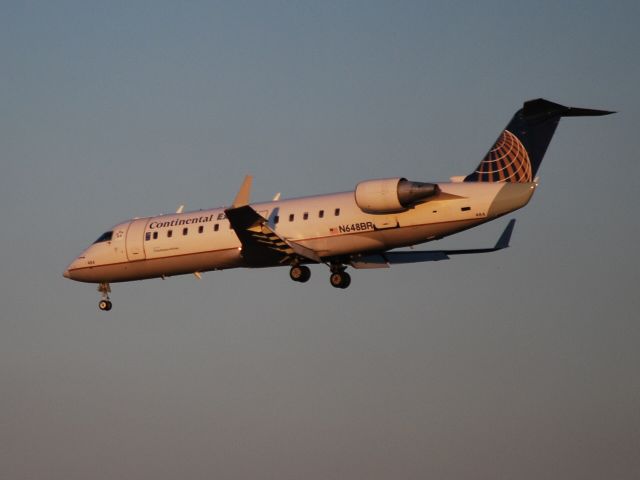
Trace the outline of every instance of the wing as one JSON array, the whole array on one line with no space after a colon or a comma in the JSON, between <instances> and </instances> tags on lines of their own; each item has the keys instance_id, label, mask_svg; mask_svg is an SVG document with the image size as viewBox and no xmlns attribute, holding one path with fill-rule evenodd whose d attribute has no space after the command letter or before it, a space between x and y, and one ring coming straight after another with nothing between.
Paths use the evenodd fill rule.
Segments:
<instances>
[{"instance_id":1,"label":"wing","mask_svg":"<svg viewBox=\"0 0 640 480\"><path fill-rule=\"evenodd\" d=\"M295 259L301 257L307 261L320 263L321 259L314 251L278 235L271 227L266 219L259 214L249 205L242 206L225 210L226 215L231 225L242 245L242 255L250 266L264 266L293 263Z\"/></svg>"},{"instance_id":2,"label":"wing","mask_svg":"<svg viewBox=\"0 0 640 480\"><path fill-rule=\"evenodd\" d=\"M446 260L452 255L472 254L493 252L504 249L509 247L509 243L515 224L515 219L512 219L508 224L493 248L457 250L421 251L399 251L395 252L391 251L377 254L352 257L350 264L356 269L375 268L387 268L392 264L402 264Z\"/></svg>"}]
</instances>

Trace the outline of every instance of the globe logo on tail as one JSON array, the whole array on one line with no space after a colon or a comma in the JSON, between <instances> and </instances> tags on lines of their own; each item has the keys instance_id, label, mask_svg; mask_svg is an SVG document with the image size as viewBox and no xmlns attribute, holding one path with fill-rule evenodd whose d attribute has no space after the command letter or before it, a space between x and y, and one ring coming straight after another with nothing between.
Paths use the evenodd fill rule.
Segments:
<instances>
[{"instance_id":1,"label":"globe logo on tail","mask_svg":"<svg viewBox=\"0 0 640 480\"><path fill-rule=\"evenodd\" d=\"M505 182L524 183L532 181L532 168L529 156L523 144L514 134L507 130L504 130L492 148L485 157L476 170L476 176L480 181L493 182Z\"/></svg>"}]
</instances>

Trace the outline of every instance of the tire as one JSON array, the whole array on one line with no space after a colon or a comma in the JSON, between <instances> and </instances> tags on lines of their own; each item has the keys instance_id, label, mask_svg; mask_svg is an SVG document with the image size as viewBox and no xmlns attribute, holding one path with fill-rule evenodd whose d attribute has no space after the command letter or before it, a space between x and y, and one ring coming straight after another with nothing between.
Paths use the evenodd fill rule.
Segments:
<instances>
[{"instance_id":1,"label":"tire","mask_svg":"<svg viewBox=\"0 0 640 480\"><path fill-rule=\"evenodd\" d=\"M342 274L342 281L340 287L340 288L345 289L351 284L351 277L348 273L344 272Z\"/></svg>"},{"instance_id":2,"label":"tire","mask_svg":"<svg viewBox=\"0 0 640 480\"><path fill-rule=\"evenodd\" d=\"M310 278L311 274L309 267L305 266L302 266L298 268L300 268L302 272L302 276L300 277L298 281L302 283L303 283L307 282Z\"/></svg>"},{"instance_id":3,"label":"tire","mask_svg":"<svg viewBox=\"0 0 640 480\"><path fill-rule=\"evenodd\" d=\"M290 278L294 281L304 283L308 281L311 273L309 268L306 266L293 266L290 271Z\"/></svg>"},{"instance_id":4,"label":"tire","mask_svg":"<svg viewBox=\"0 0 640 480\"><path fill-rule=\"evenodd\" d=\"M330 281L331 285L335 288L344 288L342 286L344 282L344 276L347 275L343 272L335 272L330 275Z\"/></svg>"},{"instance_id":5,"label":"tire","mask_svg":"<svg viewBox=\"0 0 640 480\"><path fill-rule=\"evenodd\" d=\"M330 275L330 282L332 286L336 288L345 289L349 286L351 282L351 278L348 273L343 271L344 272L336 272Z\"/></svg>"}]
</instances>

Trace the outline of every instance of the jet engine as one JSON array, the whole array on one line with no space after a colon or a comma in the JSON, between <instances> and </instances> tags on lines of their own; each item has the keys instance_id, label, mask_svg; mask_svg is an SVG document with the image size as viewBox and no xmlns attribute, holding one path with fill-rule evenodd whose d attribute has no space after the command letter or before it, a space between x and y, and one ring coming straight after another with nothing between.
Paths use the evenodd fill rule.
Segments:
<instances>
[{"instance_id":1,"label":"jet engine","mask_svg":"<svg viewBox=\"0 0 640 480\"><path fill-rule=\"evenodd\" d=\"M403 211L437 194L439 190L437 184L408 181L406 178L390 178L386 179L369 180L361 182L356 186L355 193L355 199L358 206L363 212L374 214L380 214L395 213Z\"/></svg>"}]
</instances>

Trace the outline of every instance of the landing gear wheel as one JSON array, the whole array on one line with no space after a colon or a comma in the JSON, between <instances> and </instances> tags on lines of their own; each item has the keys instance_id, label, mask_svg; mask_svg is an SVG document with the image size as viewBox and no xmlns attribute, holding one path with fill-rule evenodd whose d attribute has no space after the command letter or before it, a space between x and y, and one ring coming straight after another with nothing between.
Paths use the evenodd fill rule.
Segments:
<instances>
[{"instance_id":1,"label":"landing gear wheel","mask_svg":"<svg viewBox=\"0 0 640 480\"><path fill-rule=\"evenodd\" d=\"M351 277L347 272L341 271L343 272L335 272L331 274L330 278L330 282L333 287L337 288L346 289L350 285L351 281Z\"/></svg>"},{"instance_id":2,"label":"landing gear wheel","mask_svg":"<svg viewBox=\"0 0 640 480\"><path fill-rule=\"evenodd\" d=\"M102 311L108 311L112 309L112 304L109 297L111 290L110 286L108 282L101 282L98 286L97 290L101 293L102 297L97 307Z\"/></svg>"},{"instance_id":3,"label":"landing gear wheel","mask_svg":"<svg viewBox=\"0 0 640 480\"><path fill-rule=\"evenodd\" d=\"M290 278L294 281L304 283L308 281L310 277L311 273L309 267L302 265L304 266L293 266L290 271Z\"/></svg>"},{"instance_id":4,"label":"landing gear wheel","mask_svg":"<svg viewBox=\"0 0 640 480\"><path fill-rule=\"evenodd\" d=\"M101 300L98 305L99 309L103 311L110 311L112 308L112 302L109 300Z\"/></svg>"}]
</instances>

